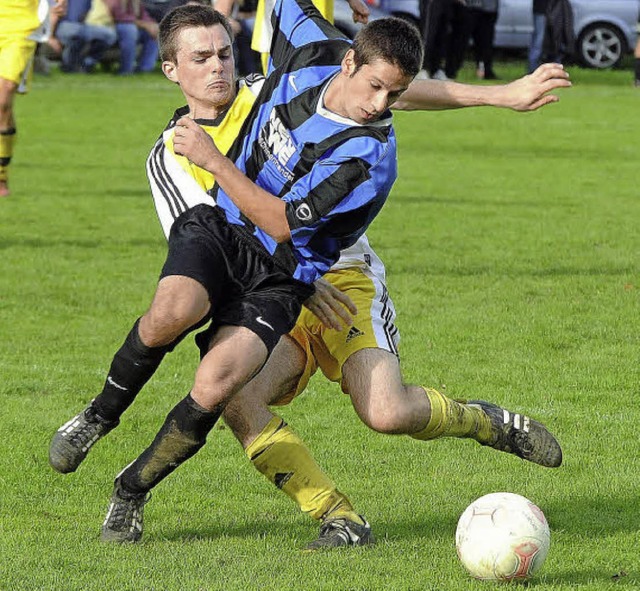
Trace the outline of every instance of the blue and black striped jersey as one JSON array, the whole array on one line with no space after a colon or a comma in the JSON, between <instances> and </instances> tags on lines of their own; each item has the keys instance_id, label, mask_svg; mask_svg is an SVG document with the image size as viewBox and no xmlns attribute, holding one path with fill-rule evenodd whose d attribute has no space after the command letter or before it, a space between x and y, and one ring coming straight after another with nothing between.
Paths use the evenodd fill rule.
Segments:
<instances>
[{"instance_id":1,"label":"blue and black striped jersey","mask_svg":"<svg viewBox=\"0 0 640 591\"><path fill-rule=\"evenodd\" d=\"M382 207L397 176L396 143L389 111L377 122L362 125L324 109L323 96L329 82L340 71L340 63L350 44L341 33L321 17L309 0L277 0L273 14L272 70L263 87L237 141L227 154L240 170L259 186L286 201L286 213L291 233L290 242L279 244L244 216L221 188L215 187L217 204L225 211L227 219L258 240L267 251L298 280L310 283L326 272L337 260L341 251L356 242Z\"/></svg>"}]
</instances>

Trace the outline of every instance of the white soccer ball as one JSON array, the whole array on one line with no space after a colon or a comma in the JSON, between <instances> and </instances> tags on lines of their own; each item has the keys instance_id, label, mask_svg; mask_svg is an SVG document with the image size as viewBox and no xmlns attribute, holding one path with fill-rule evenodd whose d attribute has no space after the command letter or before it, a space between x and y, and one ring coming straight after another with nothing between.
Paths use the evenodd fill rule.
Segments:
<instances>
[{"instance_id":1,"label":"white soccer ball","mask_svg":"<svg viewBox=\"0 0 640 591\"><path fill-rule=\"evenodd\" d=\"M536 505L524 497L517 494L502 492L489 494L479 498L469 505L460 517L456 532L456 546L459 559L473 577L485 580L498 580L527 579L539 570L546 558L550 545L550 531L544 514Z\"/></svg>"}]
</instances>

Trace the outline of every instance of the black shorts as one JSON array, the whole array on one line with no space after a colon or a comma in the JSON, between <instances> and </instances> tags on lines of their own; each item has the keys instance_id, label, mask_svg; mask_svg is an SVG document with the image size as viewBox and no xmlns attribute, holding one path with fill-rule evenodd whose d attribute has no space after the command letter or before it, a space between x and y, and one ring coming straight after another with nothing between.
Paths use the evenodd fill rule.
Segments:
<instances>
[{"instance_id":1,"label":"black shorts","mask_svg":"<svg viewBox=\"0 0 640 591\"><path fill-rule=\"evenodd\" d=\"M295 279L275 265L274 261L267 252L227 221L221 209L207 205L199 205L181 214L174 222L169 237L169 252L160 278L172 275L188 276L202 284L209 294L213 330L225 325L246 327L259 336L270 353L282 335L287 333L293 328L304 301L313 294L314 288ZM202 349L203 340L198 339Z\"/></svg>"}]
</instances>

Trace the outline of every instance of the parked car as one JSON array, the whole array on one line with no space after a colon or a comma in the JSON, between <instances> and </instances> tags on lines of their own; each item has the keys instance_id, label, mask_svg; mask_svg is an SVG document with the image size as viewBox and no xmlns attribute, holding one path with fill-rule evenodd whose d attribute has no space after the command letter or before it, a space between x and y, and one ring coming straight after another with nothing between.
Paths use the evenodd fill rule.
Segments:
<instances>
[{"instance_id":1,"label":"parked car","mask_svg":"<svg viewBox=\"0 0 640 591\"><path fill-rule=\"evenodd\" d=\"M618 65L625 54L631 52L635 47L640 6L640 0L570 0L574 15L574 30L576 42L575 53L576 59L586 66L596 68L608 68ZM500 0L499 16L496 26L494 47L504 49L524 49L528 48L533 27L532 10L532 0ZM419 19L419 0L373 0L372 15L374 19L385 13L390 14L411 20L417 24ZM346 0L336 0L336 23L339 12L350 19L351 12Z\"/></svg>"},{"instance_id":2,"label":"parked car","mask_svg":"<svg viewBox=\"0 0 640 591\"><path fill-rule=\"evenodd\" d=\"M636 30L640 6L639 0L570 0L573 9L574 23L574 32L576 41L575 56L583 65L595 68L608 68L618 65L624 55L634 49L636 40ZM532 16L532 0L500 0L500 9L494 45L501 48L524 48L528 46L533 27Z\"/></svg>"}]
</instances>

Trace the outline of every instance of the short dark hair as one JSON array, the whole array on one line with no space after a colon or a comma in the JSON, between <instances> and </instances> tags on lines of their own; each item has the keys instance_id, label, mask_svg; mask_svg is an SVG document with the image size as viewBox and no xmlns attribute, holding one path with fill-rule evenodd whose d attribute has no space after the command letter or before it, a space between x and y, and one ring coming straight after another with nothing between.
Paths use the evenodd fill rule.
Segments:
<instances>
[{"instance_id":1,"label":"short dark hair","mask_svg":"<svg viewBox=\"0 0 640 591\"><path fill-rule=\"evenodd\" d=\"M352 46L354 53L354 61L357 69L366 64L370 64L377 59L396 65L408 76L414 77L422 67L423 55L423 40L417 28L406 20L394 17L384 17L370 22L358 32Z\"/></svg>"},{"instance_id":2,"label":"short dark hair","mask_svg":"<svg viewBox=\"0 0 640 591\"><path fill-rule=\"evenodd\" d=\"M161 60L176 62L178 50L178 35L184 29L202 27L208 28L219 24L223 26L233 42L233 33L228 20L224 15L214 9L209 5L191 3L176 7L165 15L160 23L158 40Z\"/></svg>"}]
</instances>

